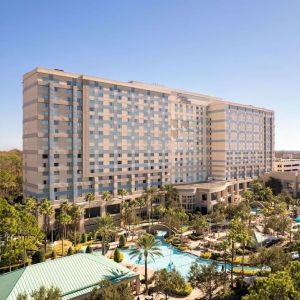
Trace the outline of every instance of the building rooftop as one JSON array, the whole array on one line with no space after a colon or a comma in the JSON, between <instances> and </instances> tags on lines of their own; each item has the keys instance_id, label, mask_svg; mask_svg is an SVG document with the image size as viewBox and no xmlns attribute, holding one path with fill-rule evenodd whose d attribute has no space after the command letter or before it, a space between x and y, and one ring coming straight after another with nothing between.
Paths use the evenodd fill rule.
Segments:
<instances>
[{"instance_id":1,"label":"building rooftop","mask_svg":"<svg viewBox=\"0 0 300 300\"><path fill-rule=\"evenodd\" d=\"M222 103L228 105L238 106L250 109L258 109L267 112L275 113L273 112L275 111L268 109L254 106L250 105L233 102L220 98L221 97L212 96L196 92L194 92L173 88L158 84L151 84L133 80L127 82L107 79L100 77L85 75L76 73L66 72L60 69L53 69L38 67L23 75L23 80L27 79L35 73L42 73L68 77L73 78L80 78L84 80L100 81L101 82L122 86L133 87L133 88L150 90L158 92L170 94L171 93L177 93L178 97L186 95L199 101L204 100L208 103Z\"/></svg>"},{"instance_id":2,"label":"building rooftop","mask_svg":"<svg viewBox=\"0 0 300 300\"><path fill-rule=\"evenodd\" d=\"M0 276L0 300L13 300L17 299L18 294L25 292L30 295L34 291L42 286L49 288L52 286L57 287L62 291L62 299L65 300L89 293L102 280L108 280L114 283L133 278L138 276L138 274L111 260L99 254L83 254L81 253L32 265L26 267Z\"/></svg>"},{"instance_id":3,"label":"building rooftop","mask_svg":"<svg viewBox=\"0 0 300 300\"><path fill-rule=\"evenodd\" d=\"M226 187L228 184L228 182L224 181L212 181L208 182L203 182L191 184L183 184L175 185L175 188L179 190L195 189L208 190L222 188Z\"/></svg>"}]
</instances>

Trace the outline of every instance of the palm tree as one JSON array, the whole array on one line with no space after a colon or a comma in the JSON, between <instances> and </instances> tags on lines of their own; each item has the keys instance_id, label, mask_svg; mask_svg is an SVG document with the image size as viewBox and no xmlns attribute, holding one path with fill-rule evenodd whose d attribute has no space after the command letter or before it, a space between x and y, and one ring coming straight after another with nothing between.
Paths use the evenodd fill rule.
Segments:
<instances>
[{"instance_id":1,"label":"palm tree","mask_svg":"<svg viewBox=\"0 0 300 300\"><path fill-rule=\"evenodd\" d=\"M239 241L242 245L242 259L241 263L242 267L242 279L244 276L244 262L245 250L245 246L250 242L251 238L250 232L248 227L245 224L241 223L240 228L239 238L238 239Z\"/></svg>"},{"instance_id":2,"label":"palm tree","mask_svg":"<svg viewBox=\"0 0 300 300\"><path fill-rule=\"evenodd\" d=\"M224 265L224 270L226 274L227 262L227 254L228 254L227 252L230 246L230 241L226 239L227 240L223 240L219 245L220 250L223 251Z\"/></svg>"},{"instance_id":3,"label":"palm tree","mask_svg":"<svg viewBox=\"0 0 300 300\"><path fill-rule=\"evenodd\" d=\"M59 222L62 227L61 237L62 241L62 256L64 256L64 240L66 236L66 227L72 223L72 220L70 215L63 211L61 211L59 218Z\"/></svg>"},{"instance_id":4,"label":"palm tree","mask_svg":"<svg viewBox=\"0 0 300 300\"><path fill-rule=\"evenodd\" d=\"M118 195L122 197L122 205L124 202L124 195L125 197L128 193L127 190L123 189L119 189L121 190L118 190Z\"/></svg>"},{"instance_id":5,"label":"palm tree","mask_svg":"<svg viewBox=\"0 0 300 300\"><path fill-rule=\"evenodd\" d=\"M76 246L77 242L77 230L78 224L80 221L82 214L82 210L79 205L73 204L72 204L70 208L70 215L73 223L74 229L74 246Z\"/></svg>"},{"instance_id":6,"label":"palm tree","mask_svg":"<svg viewBox=\"0 0 300 300\"><path fill-rule=\"evenodd\" d=\"M63 213L68 213L70 209L71 206L69 202L68 201L64 201L60 206L60 211L65 212Z\"/></svg>"},{"instance_id":7,"label":"palm tree","mask_svg":"<svg viewBox=\"0 0 300 300\"><path fill-rule=\"evenodd\" d=\"M148 216L149 228L150 226L150 215L152 219L152 227L153 225L153 201L156 195L157 195L157 191L158 191L156 187L150 187L145 189L145 194L147 201L147 210ZM150 214L149 211L149 205L150 207Z\"/></svg>"},{"instance_id":8,"label":"palm tree","mask_svg":"<svg viewBox=\"0 0 300 300\"><path fill-rule=\"evenodd\" d=\"M209 225L206 217L200 214L195 214L192 218L191 223L191 227L196 234L197 235L201 235L208 229Z\"/></svg>"},{"instance_id":9,"label":"palm tree","mask_svg":"<svg viewBox=\"0 0 300 300\"><path fill-rule=\"evenodd\" d=\"M105 248L106 242L108 239L109 238L115 234L115 227L114 222L112 218L109 214L107 214L104 216L99 218L99 225L97 231L98 232L102 239L102 254L105 255Z\"/></svg>"},{"instance_id":10,"label":"palm tree","mask_svg":"<svg viewBox=\"0 0 300 300\"><path fill-rule=\"evenodd\" d=\"M90 206L91 202L95 200L95 194L91 192L90 192L86 194L85 197L85 201L87 201L89 206L89 220L90 218Z\"/></svg>"},{"instance_id":11,"label":"palm tree","mask_svg":"<svg viewBox=\"0 0 300 300\"><path fill-rule=\"evenodd\" d=\"M149 257L154 260L155 256L163 256L159 247L158 248L159 242L159 241L155 239L153 235L149 234L146 233L137 240L135 246L130 252L131 259L132 258L137 256L140 261L143 257L144 258L145 264L145 277L146 293L148 290L148 257Z\"/></svg>"},{"instance_id":12,"label":"palm tree","mask_svg":"<svg viewBox=\"0 0 300 300\"><path fill-rule=\"evenodd\" d=\"M177 211L177 216L179 223L179 227L181 235L182 238L183 229L183 226L184 222L187 222L189 218L187 214L186 213L184 208L179 208Z\"/></svg>"},{"instance_id":13,"label":"palm tree","mask_svg":"<svg viewBox=\"0 0 300 300\"><path fill-rule=\"evenodd\" d=\"M235 243L240 241L240 239L241 223L240 218L237 217L233 219L229 225L229 232L228 237L230 241L231 245L231 276L230 274L231 282L231 286L233 286L233 267L235 252Z\"/></svg>"},{"instance_id":14,"label":"palm tree","mask_svg":"<svg viewBox=\"0 0 300 300\"><path fill-rule=\"evenodd\" d=\"M122 197L121 208L120 210L121 214L122 214L124 202L124 195L125 197L128 193L127 190L123 189L119 189L121 190L118 190L118 195Z\"/></svg>"},{"instance_id":15,"label":"palm tree","mask_svg":"<svg viewBox=\"0 0 300 300\"><path fill-rule=\"evenodd\" d=\"M133 240L135 232L135 226L138 222L138 219L136 209L139 205L136 199L131 199L129 203L130 208L129 223L132 224L132 240Z\"/></svg>"},{"instance_id":16,"label":"palm tree","mask_svg":"<svg viewBox=\"0 0 300 300\"><path fill-rule=\"evenodd\" d=\"M47 250L47 237L49 229L49 225L50 217L53 215L54 211L53 207L51 203L48 199L44 198L41 202L39 208L39 212L44 218L44 232L45 230L44 244L45 254Z\"/></svg>"},{"instance_id":17,"label":"palm tree","mask_svg":"<svg viewBox=\"0 0 300 300\"><path fill-rule=\"evenodd\" d=\"M102 197L105 202L108 202L112 200L112 195L110 191L105 191L102 193Z\"/></svg>"},{"instance_id":18,"label":"palm tree","mask_svg":"<svg viewBox=\"0 0 300 300\"><path fill-rule=\"evenodd\" d=\"M33 197L27 197L25 200L25 210L35 215L36 214L37 204L37 200Z\"/></svg>"},{"instance_id":19,"label":"palm tree","mask_svg":"<svg viewBox=\"0 0 300 300\"><path fill-rule=\"evenodd\" d=\"M173 185L167 184L162 187L162 191L164 192L165 200L165 206L167 207L172 206L173 203L175 199L177 194L177 190L175 189Z\"/></svg>"},{"instance_id":20,"label":"palm tree","mask_svg":"<svg viewBox=\"0 0 300 300\"><path fill-rule=\"evenodd\" d=\"M141 197L140 197L136 199L137 205L139 206L140 218L141 220L142 218L142 209L145 205L146 203L145 198Z\"/></svg>"}]
</instances>

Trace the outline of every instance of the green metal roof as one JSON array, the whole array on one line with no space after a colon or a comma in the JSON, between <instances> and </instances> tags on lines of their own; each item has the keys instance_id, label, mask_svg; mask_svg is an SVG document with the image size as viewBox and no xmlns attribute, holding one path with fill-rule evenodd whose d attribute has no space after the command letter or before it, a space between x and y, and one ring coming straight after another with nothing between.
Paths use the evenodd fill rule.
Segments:
<instances>
[{"instance_id":1,"label":"green metal roof","mask_svg":"<svg viewBox=\"0 0 300 300\"><path fill-rule=\"evenodd\" d=\"M100 281L105 279L115 283L138 276L138 274L111 260L99 254L84 254L81 253L33 265L5 274L0 276L0 300L15 300L18 294L25 292L30 295L35 290L43 286L47 288L53 286L58 287L62 292L63 300L71 299L76 296L83 295L91 291Z\"/></svg>"}]
</instances>

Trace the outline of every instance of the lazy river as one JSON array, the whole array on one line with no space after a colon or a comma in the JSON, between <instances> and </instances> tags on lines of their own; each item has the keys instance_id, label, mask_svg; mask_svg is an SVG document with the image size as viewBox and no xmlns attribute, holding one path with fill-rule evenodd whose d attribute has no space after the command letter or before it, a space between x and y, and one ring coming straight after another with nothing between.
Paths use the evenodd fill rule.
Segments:
<instances>
[{"instance_id":1,"label":"lazy river","mask_svg":"<svg viewBox=\"0 0 300 300\"><path fill-rule=\"evenodd\" d=\"M174 268L178 271L186 278L188 274L191 266L195 262L202 265L206 265L211 264L214 260L203 259L193 254L187 252L183 252L179 250L175 247L171 245L164 240L164 235L167 233L159 230L155 238L160 242L158 246L163 256L157 256L152 260L150 257L148 260L148 266L150 269L157 270L163 269L165 268L170 270ZM144 265L144 259L139 260L137 257L131 258L129 254L130 252L130 248L127 250L122 250L125 257L125 261L130 262L137 265ZM222 262L218 262L218 267L220 271L224 265ZM245 266L244 270L249 269L253 270L258 268L253 267L249 267ZM230 270L231 266L228 262L225 269ZM240 267L240 265L234 265L234 267Z\"/></svg>"}]
</instances>

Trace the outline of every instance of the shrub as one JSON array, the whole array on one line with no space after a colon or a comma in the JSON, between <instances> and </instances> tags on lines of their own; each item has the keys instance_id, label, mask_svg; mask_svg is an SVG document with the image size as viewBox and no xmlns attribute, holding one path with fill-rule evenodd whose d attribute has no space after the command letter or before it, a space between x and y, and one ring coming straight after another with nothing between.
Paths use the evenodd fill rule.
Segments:
<instances>
[{"instance_id":1,"label":"shrub","mask_svg":"<svg viewBox=\"0 0 300 300\"><path fill-rule=\"evenodd\" d=\"M220 253L212 253L211 255L211 259L216 260L220 259L221 255Z\"/></svg>"},{"instance_id":2,"label":"shrub","mask_svg":"<svg viewBox=\"0 0 300 300\"><path fill-rule=\"evenodd\" d=\"M42 251L37 251L33 254L32 259L32 264L41 263L39 262L44 262L45 260L45 253Z\"/></svg>"},{"instance_id":3,"label":"shrub","mask_svg":"<svg viewBox=\"0 0 300 300\"><path fill-rule=\"evenodd\" d=\"M200 240L203 236L204 235L200 235L193 234L189 235L189 238L194 241Z\"/></svg>"},{"instance_id":4,"label":"shrub","mask_svg":"<svg viewBox=\"0 0 300 300\"><path fill-rule=\"evenodd\" d=\"M86 249L85 253L92 253L93 251L92 247L89 245L86 247Z\"/></svg>"},{"instance_id":5,"label":"shrub","mask_svg":"<svg viewBox=\"0 0 300 300\"><path fill-rule=\"evenodd\" d=\"M81 238L81 243L86 243L87 242L87 238L86 233L82 233Z\"/></svg>"},{"instance_id":6,"label":"shrub","mask_svg":"<svg viewBox=\"0 0 300 300\"><path fill-rule=\"evenodd\" d=\"M182 244L178 246L178 249L182 251L187 251L189 249L187 245Z\"/></svg>"},{"instance_id":7,"label":"shrub","mask_svg":"<svg viewBox=\"0 0 300 300\"><path fill-rule=\"evenodd\" d=\"M119 247L122 248L126 245L126 239L124 235L121 235L119 238Z\"/></svg>"},{"instance_id":8,"label":"shrub","mask_svg":"<svg viewBox=\"0 0 300 300\"><path fill-rule=\"evenodd\" d=\"M181 297L185 297L191 294L193 289L192 288L191 284L189 283L185 283L184 288L176 290L175 293L175 295Z\"/></svg>"},{"instance_id":9,"label":"shrub","mask_svg":"<svg viewBox=\"0 0 300 300\"><path fill-rule=\"evenodd\" d=\"M91 241L94 237L95 236L93 232L90 232L87 236L87 241Z\"/></svg>"},{"instance_id":10,"label":"shrub","mask_svg":"<svg viewBox=\"0 0 300 300\"><path fill-rule=\"evenodd\" d=\"M259 270L255 269L244 269L244 275L249 276L253 276L258 274ZM233 272L236 274L241 274L242 272L242 268L236 267L237 268L233 268Z\"/></svg>"},{"instance_id":11,"label":"shrub","mask_svg":"<svg viewBox=\"0 0 300 300\"><path fill-rule=\"evenodd\" d=\"M172 243L172 242L175 237L174 235L170 235L170 236L166 238L166 242L171 243Z\"/></svg>"},{"instance_id":12,"label":"shrub","mask_svg":"<svg viewBox=\"0 0 300 300\"><path fill-rule=\"evenodd\" d=\"M114 258L113 258L115 262L121 263L120 262L124 259L124 255L117 247L114 253Z\"/></svg>"},{"instance_id":13,"label":"shrub","mask_svg":"<svg viewBox=\"0 0 300 300\"><path fill-rule=\"evenodd\" d=\"M210 259L212 254L210 253L212 252L206 251L208 252L204 252L200 254L200 257L206 259Z\"/></svg>"},{"instance_id":14,"label":"shrub","mask_svg":"<svg viewBox=\"0 0 300 300\"><path fill-rule=\"evenodd\" d=\"M171 244L175 246L179 246L181 244L181 240L177 238L174 238L171 243Z\"/></svg>"},{"instance_id":15,"label":"shrub","mask_svg":"<svg viewBox=\"0 0 300 300\"><path fill-rule=\"evenodd\" d=\"M52 250L51 254L51 258L52 260L57 258L57 254L55 250Z\"/></svg>"},{"instance_id":16,"label":"shrub","mask_svg":"<svg viewBox=\"0 0 300 300\"><path fill-rule=\"evenodd\" d=\"M69 247L67 253L68 257L69 256L74 254L74 250L73 247Z\"/></svg>"}]
</instances>

